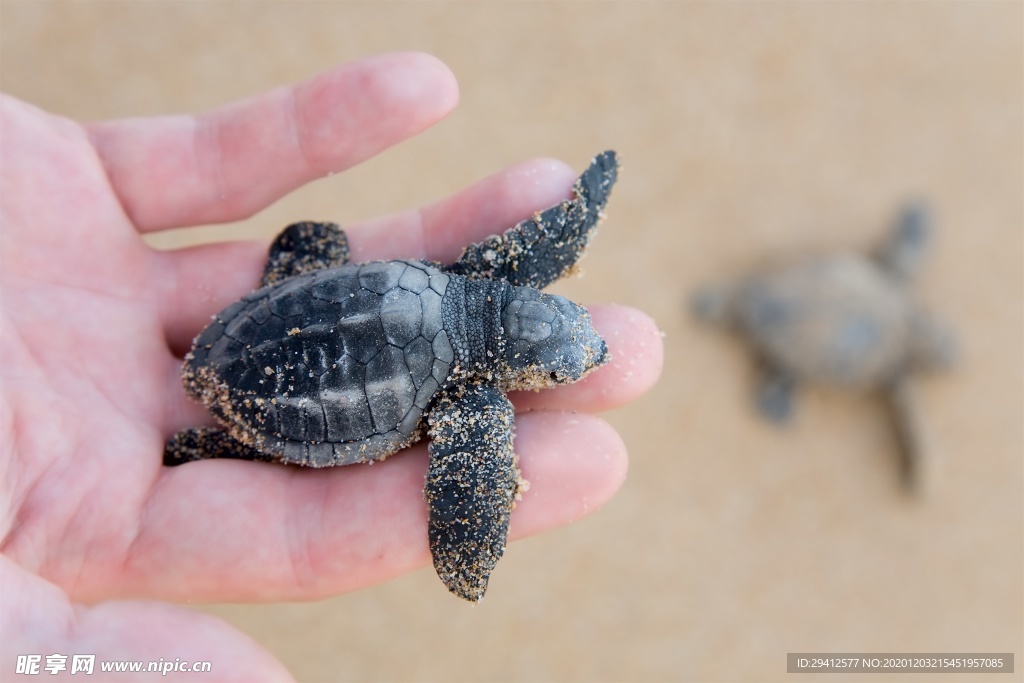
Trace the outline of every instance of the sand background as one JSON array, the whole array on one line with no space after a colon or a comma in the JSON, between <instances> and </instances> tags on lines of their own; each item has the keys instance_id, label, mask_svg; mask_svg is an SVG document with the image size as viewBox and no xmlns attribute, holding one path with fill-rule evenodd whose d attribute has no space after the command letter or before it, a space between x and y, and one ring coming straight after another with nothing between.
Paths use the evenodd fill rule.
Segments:
<instances>
[{"instance_id":1,"label":"sand background","mask_svg":"<svg viewBox=\"0 0 1024 683\"><path fill-rule=\"evenodd\" d=\"M256 637L302 680L782 680L788 651L1016 652L1018 681L1024 668L1024 493L1024 5L1018 2L653 3L5 2L1 3L0 88L44 108L82 120L205 110L376 52L415 49L432 52L451 66L461 84L461 106L436 128L348 173L313 183L243 223L161 235L159 246L271 234L296 217L332 218L346 223L430 202L527 156L556 156L580 168L601 148L616 147L626 164L604 226L585 263L586 276L556 287L581 302L614 301L644 308L666 333L666 366L660 386L635 404L607 415L631 449L631 471L622 492L600 512L573 525L511 546L482 605L472 608L446 595L429 569L362 591L311 604L204 606ZM893 438L880 405L865 398L810 390L787 430L767 426L751 411L751 362L738 342L690 321L683 302L698 284L732 275L769 258L823 249L868 248L886 231L901 201L913 195L931 200L942 232L919 286L922 296L959 330L963 353L957 370L916 385L931 448L927 496L910 501L898 487Z\"/></svg>"}]
</instances>

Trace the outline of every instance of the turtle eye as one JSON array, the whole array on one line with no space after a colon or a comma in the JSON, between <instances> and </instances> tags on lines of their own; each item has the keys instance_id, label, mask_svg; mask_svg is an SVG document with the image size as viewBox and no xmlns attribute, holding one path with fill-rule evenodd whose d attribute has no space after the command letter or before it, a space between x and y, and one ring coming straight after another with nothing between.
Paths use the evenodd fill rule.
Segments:
<instances>
[{"instance_id":1,"label":"turtle eye","mask_svg":"<svg viewBox=\"0 0 1024 683\"><path fill-rule=\"evenodd\" d=\"M553 381L557 381L558 377L556 372L552 371L549 374L551 380Z\"/></svg>"}]
</instances>

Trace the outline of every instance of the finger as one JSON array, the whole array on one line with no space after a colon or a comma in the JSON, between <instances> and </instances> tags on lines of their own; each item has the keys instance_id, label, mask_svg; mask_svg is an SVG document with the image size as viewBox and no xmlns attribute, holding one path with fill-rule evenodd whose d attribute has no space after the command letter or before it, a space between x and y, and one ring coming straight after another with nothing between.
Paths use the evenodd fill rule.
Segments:
<instances>
[{"instance_id":1,"label":"finger","mask_svg":"<svg viewBox=\"0 0 1024 683\"><path fill-rule=\"evenodd\" d=\"M453 109L459 94L451 72L436 58L420 53L397 53L368 58L338 68L298 85L286 87L200 115L119 120L88 125L93 142L124 208L141 232L243 219L311 179L344 170L429 127Z\"/></svg>"},{"instance_id":2,"label":"finger","mask_svg":"<svg viewBox=\"0 0 1024 683\"><path fill-rule=\"evenodd\" d=\"M607 342L612 361L594 371L579 382L542 391L514 392L510 395L517 411L545 409L556 409L589 412L601 412L627 404L651 389L660 375L663 365L663 343L661 333L652 319L639 310L624 306L612 305L589 307L595 329Z\"/></svg>"},{"instance_id":3,"label":"finger","mask_svg":"<svg viewBox=\"0 0 1024 683\"><path fill-rule=\"evenodd\" d=\"M292 679L283 666L251 639L215 617L160 603L136 601L113 601L91 606L73 605L60 589L16 565L5 557L0 557L0 575L5 592L5 601L0 622L5 637L2 647L2 661L13 668L15 656L30 653L53 653L86 654L94 656L92 673L105 678L101 671L102 663L120 661L157 662L163 680L193 680L197 672L181 668L181 663L209 662L211 674L219 681L283 681ZM64 663L69 674L86 673L74 670L75 660L72 655ZM45 671L45 661L40 663L40 672ZM178 668L163 668L165 663Z\"/></svg>"},{"instance_id":4,"label":"finger","mask_svg":"<svg viewBox=\"0 0 1024 683\"><path fill-rule=\"evenodd\" d=\"M353 262L391 258L425 258L444 262L453 261L467 244L503 230L533 213L568 197L576 174L571 168L558 161L540 159L522 163L482 180L452 196L419 210L413 210L345 228L350 240ZM169 252L159 252L156 257L164 262L169 276L161 280L166 288L160 298L164 328L171 347L181 353L215 313L256 287L266 259L267 245L256 242L205 245Z\"/></svg>"},{"instance_id":5,"label":"finger","mask_svg":"<svg viewBox=\"0 0 1024 683\"><path fill-rule=\"evenodd\" d=\"M170 600L289 600L321 597L359 588L402 574L429 562L426 511L422 491L426 469L426 449L422 445L383 462L318 471L235 461L207 461L164 470L143 515L139 532L120 571L78 585L83 599L111 593L129 596L144 594ZM517 420L516 451L520 454L523 476L532 484L513 513L511 534L516 539L576 520L600 507L620 487L626 472L626 451L616 432L596 417L567 413L539 412L521 415Z\"/></svg>"},{"instance_id":6,"label":"finger","mask_svg":"<svg viewBox=\"0 0 1024 683\"><path fill-rule=\"evenodd\" d=\"M353 226L348 230L353 261L400 258L420 258L446 263L455 261L467 245L502 232L535 213L568 198L577 174L567 165L554 159L533 159L513 166L480 181L454 195L422 208L397 213Z\"/></svg>"}]
</instances>

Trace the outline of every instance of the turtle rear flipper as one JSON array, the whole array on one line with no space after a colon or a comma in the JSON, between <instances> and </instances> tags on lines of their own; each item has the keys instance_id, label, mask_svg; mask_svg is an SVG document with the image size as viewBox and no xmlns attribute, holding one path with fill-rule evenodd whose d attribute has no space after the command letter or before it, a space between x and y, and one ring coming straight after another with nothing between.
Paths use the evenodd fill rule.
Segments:
<instances>
[{"instance_id":1,"label":"turtle rear flipper","mask_svg":"<svg viewBox=\"0 0 1024 683\"><path fill-rule=\"evenodd\" d=\"M343 230L336 223L304 221L291 224L281 232L271 245L260 286L265 287L290 277L314 271L343 265L348 261L349 251L347 238Z\"/></svg>"},{"instance_id":2,"label":"turtle rear flipper","mask_svg":"<svg viewBox=\"0 0 1024 683\"><path fill-rule=\"evenodd\" d=\"M440 396L429 418L430 464L425 487L429 520L429 539L434 565L438 575L452 593L468 601L477 602L485 593L490 573L504 552L511 513L521 482L517 459L512 448L514 409L506 396L493 385L480 383L455 386Z\"/></svg>"},{"instance_id":3,"label":"turtle rear flipper","mask_svg":"<svg viewBox=\"0 0 1024 683\"><path fill-rule=\"evenodd\" d=\"M776 424L784 424L792 418L797 382L792 375L763 361L758 372L757 383L755 389L755 403L760 414L768 420Z\"/></svg>"},{"instance_id":4,"label":"turtle rear flipper","mask_svg":"<svg viewBox=\"0 0 1024 683\"><path fill-rule=\"evenodd\" d=\"M262 452L235 439L222 429L207 427L199 427L179 431L166 443L163 460L165 466L175 466L198 460L215 459L234 459L271 462L279 460L276 456Z\"/></svg>"},{"instance_id":5,"label":"turtle rear flipper","mask_svg":"<svg viewBox=\"0 0 1024 683\"><path fill-rule=\"evenodd\" d=\"M609 198L610 191L617 178L619 163L615 151L606 151L596 157L574 185L572 198L549 208L518 224L499 236L494 236L466 248L460 258L445 270L470 278L487 278L504 279L516 286L526 286L541 289L564 275L573 268L582 254Z\"/></svg>"}]
</instances>

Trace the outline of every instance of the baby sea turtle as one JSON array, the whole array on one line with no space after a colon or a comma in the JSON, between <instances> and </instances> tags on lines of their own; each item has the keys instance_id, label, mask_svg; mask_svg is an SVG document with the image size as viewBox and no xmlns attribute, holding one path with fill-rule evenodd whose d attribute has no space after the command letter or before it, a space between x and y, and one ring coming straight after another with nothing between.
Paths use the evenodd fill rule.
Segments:
<instances>
[{"instance_id":1,"label":"baby sea turtle","mask_svg":"<svg viewBox=\"0 0 1024 683\"><path fill-rule=\"evenodd\" d=\"M619 171L615 152L599 154L574 185L573 197L465 250L456 262L447 266L413 259L350 264L345 234L335 224L306 222L289 225L272 244L260 288L217 314L195 340L181 371L187 392L204 403L221 427L187 429L171 437L163 459L168 466L205 458L271 460L313 467L339 466L383 459L427 435L430 439L425 493L429 515L429 541L436 572L452 593L475 603L484 595L490 573L505 550L511 510L523 485L513 447L513 407L505 393L515 389L535 389L574 382L609 360L606 344L593 328L587 310L569 300L537 291L573 270L599 220Z\"/></svg>"},{"instance_id":2,"label":"baby sea turtle","mask_svg":"<svg viewBox=\"0 0 1024 683\"><path fill-rule=\"evenodd\" d=\"M888 398L902 450L902 472L905 482L912 486L921 455L917 424L907 387L908 376L919 371L942 369L950 365L955 354L952 333L913 298L907 287L919 270L930 240L931 226L927 209L919 203L906 206L889 236L871 257L844 253L818 257L779 268L762 270L730 286L708 288L698 292L693 301L695 313L703 319L730 327L746 338L760 363L760 376L756 389L756 406L767 419L780 424L790 417L794 392L800 382L814 382L843 388L880 391Z\"/></svg>"}]
</instances>

